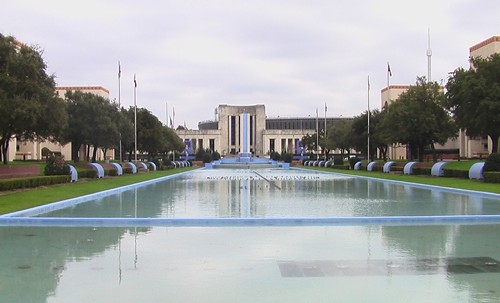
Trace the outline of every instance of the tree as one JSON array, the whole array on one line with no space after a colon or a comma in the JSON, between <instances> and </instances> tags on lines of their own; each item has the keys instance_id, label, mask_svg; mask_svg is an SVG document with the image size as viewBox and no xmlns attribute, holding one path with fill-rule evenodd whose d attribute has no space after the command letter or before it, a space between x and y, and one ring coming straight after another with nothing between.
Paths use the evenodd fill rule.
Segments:
<instances>
[{"instance_id":1,"label":"tree","mask_svg":"<svg viewBox=\"0 0 500 303\"><path fill-rule=\"evenodd\" d=\"M416 156L421 162L423 160L424 150L428 148L434 149L434 143L444 144L449 138L456 135L456 130L455 125L447 111L443 108L444 94L440 86L435 82L427 82L424 77L418 77L416 85L400 95L398 99L389 105L386 109L380 126L379 131L384 133L381 136L392 143L408 144L410 151L409 159L414 159Z\"/></svg>"},{"instance_id":2,"label":"tree","mask_svg":"<svg viewBox=\"0 0 500 303\"><path fill-rule=\"evenodd\" d=\"M132 119L129 118L130 114L125 108L121 108L118 114L117 121L118 128L120 135L122 146L122 155L117 159L124 159L125 154L129 147L134 145L134 133L133 118ZM118 154L120 151L119 142L117 148ZM130 115L133 117L133 113Z\"/></svg>"},{"instance_id":3,"label":"tree","mask_svg":"<svg viewBox=\"0 0 500 303\"><path fill-rule=\"evenodd\" d=\"M139 151L147 153L148 157L151 159L159 154L166 153L170 151L174 151L179 153L183 151L185 146L183 142L176 133L172 129L162 125L158 118L145 108L137 108L137 147ZM132 137L124 139L122 135L122 142L129 153L129 161L131 161L135 143L133 131L132 129ZM134 115L135 108L131 106L128 110L123 111L131 123L133 129Z\"/></svg>"},{"instance_id":4,"label":"tree","mask_svg":"<svg viewBox=\"0 0 500 303\"><path fill-rule=\"evenodd\" d=\"M327 148L330 150L339 149L342 156L345 153L349 154L350 149L353 147L352 140L352 128L353 120L340 120L333 125L328 129L327 136Z\"/></svg>"},{"instance_id":5,"label":"tree","mask_svg":"<svg viewBox=\"0 0 500 303\"><path fill-rule=\"evenodd\" d=\"M91 93L85 93L78 91L74 92L70 91L66 93L68 106L68 113L70 118L69 127L67 128L65 136L66 140L72 142L72 157L74 161L78 161L79 157L79 150L84 143L89 146L93 146L93 152L90 160L90 155L86 155L86 159L92 162L96 162L97 149L102 147L103 151L118 146L120 136L119 127L121 122L117 105L102 97Z\"/></svg>"},{"instance_id":6,"label":"tree","mask_svg":"<svg viewBox=\"0 0 500 303\"><path fill-rule=\"evenodd\" d=\"M377 155L377 148L381 157L386 161L387 149L387 139L383 138L383 133L379 129L384 112L378 110L374 110L370 112L370 136L369 140L370 144L370 154L367 158L373 160ZM358 116L354 117L350 134L349 134L352 147L358 151L368 152L368 111L366 111Z\"/></svg>"},{"instance_id":7,"label":"tree","mask_svg":"<svg viewBox=\"0 0 500 303\"><path fill-rule=\"evenodd\" d=\"M493 153L498 152L498 143L500 132L500 54L494 54L486 59L479 57L470 59L472 68L468 70L461 68L456 69L450 76L446 85L447 92L446 94L445 107L450 110L458 126L465 129L468 136L489 136L493 143L492 148Z\"/></svg>"},{"instance_id":8,"label":"tree","mask_svg":"<svg viewBox=\"0 0 500 303\"><path fill-rule=\"evenodd\" d=\"M43 140L58 141L67 123L67 118L64 103L56 94L54 76L46 74L46 66L39 49L19 43L13 37L0 35L0 159L7 164L7 153L10 141L14 136L21 140Z\"/></svg>"},{"instance_id":9,"label":"tree","mask_svg":"<svg viewBox=\"0 0 500 303\"><path fill-rule=\"evenodd\" d=\"M96 162L96 156L98 148L101 148L105 154L108 149L118 146L120 135L118 128L118 108L117 104L111 103L109 100L97 95L93 95L91 103L94 115L94 123L92 126L92 132L89 133L87 140L88 144L94 147L91 162Z\"/></svg>"},{"instance_id":10,"label":"tree","mask_svg":"<svg viewBox=\"0 0 500 303\"><path fill-rule=\"evenodd\" d=\"M306 135L302 137L301 142L302 145L306 150L309 153L316 151L316 144L317 146L316 138L316 134L311 135L307 134Z\"/></svg>"}]
</instances>

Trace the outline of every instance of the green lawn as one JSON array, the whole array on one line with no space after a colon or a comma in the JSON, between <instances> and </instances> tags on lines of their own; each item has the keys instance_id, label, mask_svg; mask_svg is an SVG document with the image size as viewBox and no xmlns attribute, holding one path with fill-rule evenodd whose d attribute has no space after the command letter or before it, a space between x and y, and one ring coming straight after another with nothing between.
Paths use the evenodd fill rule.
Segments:
<instances>
[{"instance_id":1,"label":"green lawn","mask_svg":"<svg viewBox=\"0 0 500 303\"><path fill-rule=\"evenodd\" d=\"M303 168L325 171L347 174L368 177L390 180L402 181L422 184L439 186L462 189L495 193L500 193L500 184L492 183L486 183L482 181L473 180L457 178L441 177L396 174L377 172L371 172L359 170L346 170L318 167L310 167L308 166ZM451 163L446 165L448 169Z\"/></svg>"},{"instance_id":2,"label":"green lawn","mask_svg":"<svg viewBox=\"0 0 500 303\"><path fill-rule=\"evenodd\" d=\"M19 191L9 192L0 192L0 214L8 213L58 201L85 195L105 190L127 185L149 180L198 168L199 167L187 167L185 168L179 168L163 171L154 171L146 173L128 174L117 177L108 177L101 179L93 179L79 180L78 182L56 185L48 187L28 189Z\"/></svg>"}]
</instances>

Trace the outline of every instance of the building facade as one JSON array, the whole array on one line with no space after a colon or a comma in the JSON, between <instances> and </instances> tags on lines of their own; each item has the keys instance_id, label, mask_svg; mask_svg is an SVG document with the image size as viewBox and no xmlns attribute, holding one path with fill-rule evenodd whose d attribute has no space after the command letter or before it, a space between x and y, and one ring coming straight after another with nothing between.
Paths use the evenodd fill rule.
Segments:
<instances>
[{"instance_id":1,"label":"building facade","mask_svg":"<svg viewBox=\"0 0 500 303\"><path fill-rule=\"evenodd\" d=\"M17 160L42 160L46 155L42 152L47 150L51 153L63 155L65 160L72 160L71 143L63 145L47 141L34 141L36 142L16 140L18 139L16 138L11 139L8 155L8 161ZM100 86L60 86L55 88L58 96L64 99L67 91L80 91L84 93L90 93L95 94L104 98L109 99L109 90ZM112 159L114 158L114 150L108 150L105 156L101 150L97 150L97 159L101 160ZM84 160L86 148L82 147L79 153L80 160ZM90 148L90 152L94 151L92 145Z\"/></svg>"},{"instance_id":2,"label":"building facade","mask_svg":"<svg viewBox=\"0 0 500 303\"><path fill-rule=\"evenodd\" d=\"M465 130L460 130L456 139L449 139L445 145L436 146L437 149L458 149L460 157L468 158L479 157L483 157L491 153L492 141L487 137L470 137L465 134ZM495 53L500 53L500 36L494 36L475 45L470 48L470 57L479 57L486 58ZM412 85L391 85L381 90L381 108L385 108L389 104L397 100L402 93L407 91ZM406 145L396 144L388 147L388 157L392 159L408 159Z\"/></svg>"},{"instance_id":3,"label":"building facade","mask_svg":"<svg viewBox=\"0 0 500 303\"><path fill-rule=\"evenodd\" d=\"M218 152L223 155L235 155L244 152L245 138L244 133L248 132L249 152L256 157L266 157L272 152L286 152L296 154L302 154L301 140L303 136L315 134L317 130L332 126L336 121L349 118L317 118L306 117L284 118L267 118L265 110L265 106L261 104L244 106L222 104L216 108L217 120L200 122L197 130L176 130L177 135L185 142L189 154L193 154L200 148ZM247 116L248 123L243 123Z\"/></svg>"}]
</instances>

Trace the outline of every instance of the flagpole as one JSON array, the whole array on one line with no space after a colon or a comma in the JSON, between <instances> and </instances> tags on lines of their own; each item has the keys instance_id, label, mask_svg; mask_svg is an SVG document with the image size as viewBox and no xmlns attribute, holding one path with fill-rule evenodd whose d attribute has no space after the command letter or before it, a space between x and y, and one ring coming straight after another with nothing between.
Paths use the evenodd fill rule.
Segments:
<instances>
[{"instance_id":1,"label":"flagpole","mask_svg":"<svg viewBox=\"0 0 500 303\"><path fill-rule=\"evenodd\" d=\"M165 116L166 120L165 121L165 125L168 127L169 124L167 123L169 122L168 117L168 102L164 103L166 104L165 111Z\"/></svg>"},{"instance_id":2,"label":"flagpole","mask_svg":"<svg viewBox=\"0 0 500 303\"><path fill-rule=\"evenodd\" d=\"M319 160L319 126L318 117L319 119L318 112L318 108L316 108L316 126L317 142L317 160Z\"/></svg>"},{"instance_id":3,"label":"flagpole","mask_svg":"<svg viewBox=\"0 0 500 303\"><path fill-rule=\"evenodd\" d=\"M172 115L172 128L174 131L175 115L175 109L176 108L172 107L173 114ZM175 161L175 150L173 150L173 161Z\"/></svg>"},{"instance_id":4,"label":"flagpole","mask_svg":"<svg viewBox=\"0 0 500 303\"><path fill-rule=\"evenodd\" d=\"M390 85L390 76L392 76L392 73L390 67L389 62L387 62L387 68L388 66L387 73L387 85L388 89Z\"/></svg>"},{"instance_id":5,"label":"flagpole","mask_svg":"<svg viewBox=\"0 0 500 303\"><path fill-rule=\"evenodd\" d=\"M327 108L326 101L325 104L325 109L324 126L324 133L325 147L325 151L324 158L326 162L327 159L326 149L327 135L327 119L326 121Z\"/></svg>"},{"instance_id":6,"label":"flagpole","mask_svg":"<svg viewBox=\"0 0 500 303\"><path fill-rule=\"evenodd\" d=\"M136 79L136 75L134 72L134 135L135 153L135 161L137 164L137 107L136 96L137 84Z\"/></svg>"},{"instance_id":7,"label":"flagpole","mask_svg":"<svg viewBox=\"0 0 500 303\"><path fill-rule=\"evenodd\" d=\"M119 110L121 113L121 66L120 61L118 61L118 65L119 69L118 74L118 94ZM119 151L120 157L119 155L120 164L122 161L122 135L120 131L119 147Z\"/></svg>"},{"instance_id":8,"label":"flagpole","mask_svg":"<svg viewBox=\"0 0 500 303\"><path fill-rule=\"evenodd\" d=\"M367 132L367 144L368 142L367 149L367 158L369 162L370 160L370 81L369 76L368 74L368 78L367 97L367 109L368 107L367 114L367 125L368 123Z\"/></svg>"}]
</instances>

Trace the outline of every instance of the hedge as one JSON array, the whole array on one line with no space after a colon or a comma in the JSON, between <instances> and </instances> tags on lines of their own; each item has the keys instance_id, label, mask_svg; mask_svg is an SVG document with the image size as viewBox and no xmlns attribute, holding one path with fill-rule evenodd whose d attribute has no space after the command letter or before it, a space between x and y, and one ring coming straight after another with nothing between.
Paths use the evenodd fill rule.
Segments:
<instances>
[{"instance_id":1,"label":"hedge","mask_svg":"<svg viewBox=\"0 0 500 303\"><path fill-rule=\"evenodd\" d=\"M97 171L93 170L81 170L79 171L78 172L78 177L81 178L97 178Z\"/></svg>"},{"instance_id":2,"label":"hedge","mask_svg":"<svg viewBox=\"0 0 500 303\"><path fill-rule=\"evenodd\" d=\"M6 179L0 180L0 191L8 190L12 190L24 188L28 188L66 183L70 182L70 176L64 175L58 175L54 176L42 176L23 178Z\"/></svg>"},{"instance_id":3,"label":"hedge","mask_svg":"<svg viewBox=\"0 0 500 303\"><path fill-rule=\"evenodd\" d=\"M413 170L412 169L414 175L431 175L431 168L423 167L414 167Z\"/></svg>"},{"instance_id":4,"label":"hedge","mask_svg":"<svg viewBox=\"0 0 500 303\"><path fill-rule=\"evenodd\" d=\"M331 167L335 169L347 170L351 169L350 168L349 164L345 164L341 165L332 165Z\"/></svg>"},{"instance_id":5,"label":"hedge","mask_svg":"<svg viewBox=\"0 0 500 303\"><path fill-rule=\"evenodd\" d=\"M467 170L462 170L452 169L450 170L444 169L444 177L452 177L457 178L468 179L469 177L469 171Z\"/></svg>"},{"instance_id":6,"label":"hedge","mask_svg":"<svg viewBox=\"0 0 500 303\"><path fill-rule=\"evenodd\" d=\"M487 172L483 172L484 182L493 183L500 183L500 172L497 172L489 171Z\"/></svg>"}]
</instances>

